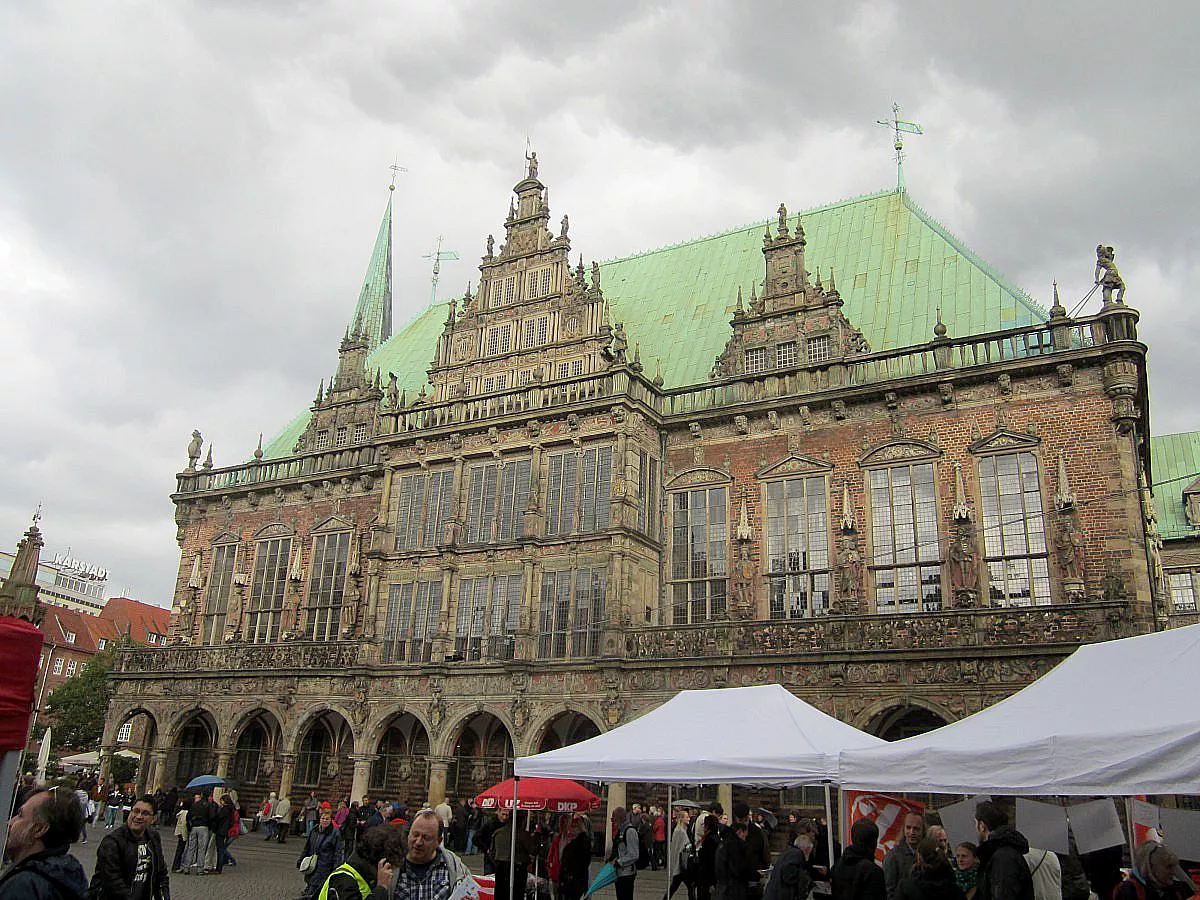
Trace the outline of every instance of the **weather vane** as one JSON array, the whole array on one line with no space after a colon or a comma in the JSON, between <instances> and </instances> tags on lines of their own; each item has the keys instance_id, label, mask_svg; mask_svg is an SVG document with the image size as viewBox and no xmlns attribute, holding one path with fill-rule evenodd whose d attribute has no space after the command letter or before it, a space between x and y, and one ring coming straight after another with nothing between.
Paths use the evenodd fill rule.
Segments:
<instances>
[{"instance_id":1,"label":"weather vane","mask_svg":"<svg viewBox=\"0 0 1200 900\"><path fill-rule=\"evenodd\" d=\"M401 173L406 173L408 172L407 168L398 165L398 158L393 165L389 167L392 172L392 179L388 189L393 192L396 188L396 176Z\"/></svg>"},{"instance_id":2,"label":"weather vane","mask_svg":"<svg viewBox=\"0 0 1200 900\"><path fill-rule=\"evenodd\" d=\"M893 103L893 115L892 119L876 120L878 125L890 128L894 131L894 145L897 168L897 193L904 193L906 189L903 168L904 155L903 150L903 134L909 134L922 135L924 129L917 123L903 120L899 118L900 108L898 104Z\"/></svg>"},{"instance_id":3,"label":"weather vane","mask_svg":"<svg viewBox=\"0 0 1200 900\"><path fill-rule=\"evenodd\" d=\"M448 260L460 260L458 251L442 251L443 236L438 235L436 248L432 253L424 254L422 258L433 260L431 287L431 303L437 303L437 289L440 273L440 262Z\"/></svg>"}]
</instances>

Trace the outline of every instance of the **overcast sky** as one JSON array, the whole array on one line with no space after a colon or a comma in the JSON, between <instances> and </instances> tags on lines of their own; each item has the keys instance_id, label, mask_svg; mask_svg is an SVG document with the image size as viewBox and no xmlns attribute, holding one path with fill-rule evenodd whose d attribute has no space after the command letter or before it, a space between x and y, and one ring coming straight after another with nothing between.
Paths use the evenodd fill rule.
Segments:
<instances>
[{"instance_id":1,"label":"overcast sky","mask_svg":"<svg viewBox=\"0 0 1200 900\"><path fill-rule=\"evenodd\" d=\"M555 217L570 213L573 246L590 259L620 256L767 218L783 199L793 211L894 185L891 137L875 124L895 102L927 132L908 141L907 183L913 198L1003 273L1047 305L1054 277L1069 308L1090 289L1096 243L1112 243L1150 350L1153 433L1200 429L1200 391L1195 390L1200 178L1200 4L1063 2L679 2L250 2L10 2L0 8L0 545L11 551L40 501L48 547L111 569L110 591L169 606L178 559L170 495L193 427L214 443L217 466L237 463L311 401L318 381L332 371L383 209L393 160L408 168L396 187L395 320L399 327L430 300L428 253L441 233L463 261L443 264L443 294L459 294L476 272L488 232L499 232L529 137L538 153Z\"/></svg>"}]
</instances>

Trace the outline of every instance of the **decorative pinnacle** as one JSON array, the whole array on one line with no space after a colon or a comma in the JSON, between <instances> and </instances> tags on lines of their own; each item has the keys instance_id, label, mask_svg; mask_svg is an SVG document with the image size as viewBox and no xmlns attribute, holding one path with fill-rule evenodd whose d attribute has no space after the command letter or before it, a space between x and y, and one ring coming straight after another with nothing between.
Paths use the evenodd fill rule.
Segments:
<instances>
[{"instance_id":1,"label":"decorative pinnacle","mask_svg":"<svg viewBox=\"0 0 1200 900\"><path fill-rule=\"evenodd\" d=\"M853 507L850 499L849 484L848 480L843 482L842 509L843 509L841 525L844 532L852 532L856 530L856 524Z\"/></svg>"},{"instance_id":2,"label":"decorative pinnacle","mask_svg":"<svg viewBox=\"0 0 1200 900\"><path fill-rule=\"evenodd\" d=\"M1065 454L1059 454L1058 461L1058 489L1055 496L1055 505L1061 512L1073 508L1076 503L1076 498L1069 481L1066 467Z\"/></svg>"},{"instance_id":3,"label":"decorative pinnacle","mask_svg":"<svg viewBox=\"0 0 1200 900\"><path fill-rule=\"evenodd\" d=\"M263 433L260 432L256 449L254 453L254 459L257 461L261 461L264 455L262 447L263 441Z\"/></svg>"},{"instance_id":4,"label":"decorative pinnacle","mask_svg":"<svg viewBox=\"0 0 1200 900\"><path fill-rule=\"evenodd\" d=\"M1053 280L1053 303L1050 312L1052 318L1066 318L1066 309L1062 304L1060 298L1057 280Z\"/></svg>"},{"instance_id":5,"label":"decorative pinnacle","mask_svg":"<svg viewBox=\"0 0 1200 900\"><path fill-rule=\"evenodd\" d=\"M745 312L743 301L743 295L741 286L739 284L737 295L737 300L735 308L735 316L740 318Z\"/></svg>"},{"instance_id":6,"label":"decorative pinnacle","mask_svg":"<svg viewBox=\"0 0 1200 900\"><path fill-rule=\"evenodd\" d=\"M971 518L971 512L966 500L966 494L962 472L960 465L956 460L953 465L955 476L955 502L952 509L952 519L957 522L969 522Z\"/></svg>"},{"instance_id":7,"label":"decorative pinnacle","mask_svg":"<svg viewBox=\"0 0 1200 900\"><path fill-rule=\"evenodd\" d=\"M31 518L31 528L37 528L41 518L42 518L42 504L40 501L35 508Z\"/></svg>"},{"instance_id":8,"label":"decorative pinnacle","mask_svg":"<svg viewBox=\"0 0 1200 900\"><path fill-rule=\"evenodd\" d=\"M936 323L933 330L936 338L943 339L946 337L948 330L942 319L941 307L937 307L937 314Z\"/></svg>"},{"instance_id":9,"label":"decorative pinnacle","mask_svg":"<svg viewBox=\"0 0 1200 900\"><path fill-rule=\"evenodd\" d=\"M208 446L207 454L203 464L203 470L210 470L214 467L213 458L213 447L211 441Z\"/></svg>"},{"instance_id":10,"label":"decorative pinnacle","mask_svg":"<svg viewBox=\"0 0 1200 900\"><path fill-rule=\"evenodd\" d=\"M737 540L743 542L749 541L753 538L753 533L748 520L748 509L745 496L743 496L741 506L738 525L736 529L735 536Z\"/></svg>"},{"instance_id":11,"label":"decorative pinnacle","mask_svg":"<svg viewBox=\"0 0 1200 900\"><path fill-rule=\"evenodd\" d=\"M835 282L835 276L834 269L831 265L829 279L828 294L836 294L838 293Z\"/></svg>"}]
</instances>

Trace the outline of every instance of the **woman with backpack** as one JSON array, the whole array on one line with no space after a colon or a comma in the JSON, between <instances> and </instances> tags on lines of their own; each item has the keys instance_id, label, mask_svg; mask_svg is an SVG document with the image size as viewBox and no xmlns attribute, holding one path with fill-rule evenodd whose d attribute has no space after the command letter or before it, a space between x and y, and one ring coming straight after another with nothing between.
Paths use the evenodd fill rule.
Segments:
<instances>
[{"instance_id":1,"label":"woman with backpack","mask_svg":"<svg viewBox=\"0 0 1200 900\"><path fill-rule=\"evenodd\" d=\"M627 818L625 807L619 806L613 809L611 818L614 831L613 861L617 874L615 886L617 900L633 900L634 883L636 878L640 852L640 845L637 826Z\"/></svg>"}]
</instances>

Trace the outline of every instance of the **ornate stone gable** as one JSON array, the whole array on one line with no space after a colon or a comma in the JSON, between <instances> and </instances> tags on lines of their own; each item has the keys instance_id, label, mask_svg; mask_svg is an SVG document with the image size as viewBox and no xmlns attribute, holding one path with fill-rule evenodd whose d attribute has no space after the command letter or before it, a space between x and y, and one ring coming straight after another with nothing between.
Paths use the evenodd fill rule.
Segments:
<instances>
[{"instance_id":1,"label":"ornate stone gable","mask_svg":"<svg viewBox=\"0 0 1200 900\"><path fill-rule=\"evenodd\" d=\"M858 464L865 467L902 462L930 460L942 456L942 450L929 442L913 439L894 439L872 447L859 457Z\"/></svg>"},{"instance_id":2,"label":"ornate stone gable","mask_svg":"<svg viewBox=\"0 0 1200 900\"><path fill-rule=\"evenodd\" d=\"M497 248L490 234L480 266L480 282L474 294L469 289L460 301L452 301L429 373L434 402L455 401L590 376L626 359L626 341L621 324L613 328L601 290L598 264L593 263L589 277L581 258L573 270L570 264L569 219L564 215L556 235L550 231L549 189L538 179L536 154L529 157L526 177L514 186L515 201L511 202L505 224L505 241Z\"/></svg>"},{"instance_id":3,"label":"ornate stone gable","mask_svg":"<svg viewBox=\"0 0 1200 900\"><path fill-rule=\"evenodd\" d=\"M312 415L306 428L294 447L294 452L330 450L355 446L362 447L375 438L379 429L379 414L381 403L395 403L394 391L385 392L379 372L371 374L366 366L370 344L368 334L357 322L353 329L346 333L339 347L339 360L336 374L330 381L327 389L323 381L311 406ZM254 458L262 460L261 442Z\"/></svg>"},{"instance_id":4,"label":"ornate stone gable","mask_svg":"<svg viewBox=\"0 0 1200 900\"><path fill-rule=\"evenodd\" d=\"M833 469L833 465L826 461L800 455L791 454L781 460L755 472L755 477L759 479L767 479L806 474L825 474Z\"/></svg>"},{"instance_id":5,"label":"ornate stone gable","mask_svg":"<svg viewBox=\"0 0 1200 900\"><path fill-rule=\"evenodd\" d=\"M1017 433L1005 428L1000 428L992 434L979 439L969 445L968 451L974 454L1003 453L1018 450L1032 449L1040 445L1040 441L1037 437L1027 434Z\"/></svg>"},{"instance_id":6,"label":"ornate stone gable","mask_svg":"<svg viewBox=\"0 0 1200 900\"><path fill-rule=\"evenodd\" d=\"M828 288L823 284L819 269L813 282L805 266L805 234L797 217L794 234L789 226L786 207L780 204L777 232L773 237L768 225L763 241L765 272L762 296L752 287L748 309L740 287L732 321L733 333L710 373L711 378L791 372L797 368L839 363L848 357L869 350L866 340L842 313L843 302L837 290L833 270L829 271Z\"/></svg>"}]
</instances>

